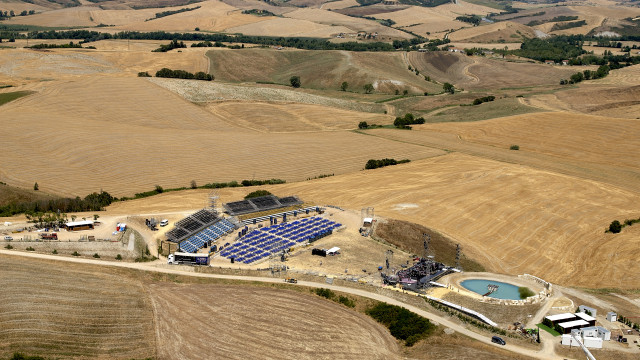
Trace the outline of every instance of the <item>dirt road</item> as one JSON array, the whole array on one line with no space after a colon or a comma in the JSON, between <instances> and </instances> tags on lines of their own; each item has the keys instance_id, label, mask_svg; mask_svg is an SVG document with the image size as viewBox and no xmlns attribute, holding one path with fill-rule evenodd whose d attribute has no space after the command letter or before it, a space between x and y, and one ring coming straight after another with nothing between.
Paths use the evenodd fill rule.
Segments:
<instances>
[{"instance_id":1,"label":"dirt road","mask_svg":"<svg viewBox=\"0 0 640 360\"><path fill-rule=\"evenodd\" d=\"M150 263L126 263L111 261L100 261L85 259L70 258L52 255L19 252L7 250L0 250L0 254L61 261L125 268L129 268L153 272L186 276L244 281L251 281L269 283L281 283L283 279L277 278L271 278L248 276L197 273L181 270L178 268L167 268L159 267L160 262ZM492 344L488 336L479 334L469 330L443 317L404 303L386 296L369 292L364 290L307 281L299 281L297 286L316 287L321 287L368 298L394 305L400 306L439 324L452 329L462 334L481 342L488 344ZM536 351L513 345L508 344L500 347L522 355L540 359L562 359L564 358L549 352L550 347L546 347L541 351Z\"/></svg>"}]
</instances>

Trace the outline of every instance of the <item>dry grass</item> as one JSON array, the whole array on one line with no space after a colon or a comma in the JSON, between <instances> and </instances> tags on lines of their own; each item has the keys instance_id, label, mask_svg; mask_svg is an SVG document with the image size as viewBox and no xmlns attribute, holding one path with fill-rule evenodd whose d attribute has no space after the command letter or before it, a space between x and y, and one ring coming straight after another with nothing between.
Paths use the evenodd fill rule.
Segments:
<instances>
[{"instance_id":1,"label":"dry grass","mask_svg":"<svg viewBox=\"0 0 640 360\"><path fill-rule=\"evenodd\" d=\"M524 39L522 38L533 38L537 36L531 27L506 20L505 22L501 22L464 29L451 33L449 37L453 42L465 41L466 42L496 42L500 41L511 42Z\"/></svg>"},{"instance_id":2,"label":"dry grass","mask_svg":"<svg viewBox=\"0 0 640 360\"><path fill-rule=\"evenodd\" d=\"M206 54L211 58L211 72L225 81L249 81L272 82L288 85L290 77L294 75L300 76L303 87L322 89L340 89L340 85L344 81L348 82L350 91L363 92L363 86L368 83L378 85L377 90L383 92L392 92L397 89L401 91L407 89L413 92L433 91L438 87L424 80L423 76L418 76L408 70L407 65L400 53L367 53L340 51L307 51L303 50L279 51L272 49L246 49L242 51L210 51ZM237 64L246 64L241 67Z\"/></svg>"},{"instance_id":3,"label":"dry grass","mask_svg":"<svg viewBox=\"0 0 640 360\"><path fill-rule=\"evenodd\" d=\"M2 206L11 203L23 202L27 202L41 200L48 200L57 198L56 196L42 192L6 185L0 184L0 206ZM0 181L2 181L1 177Z\"/></svg>"},{"instance_id":4,"label":"dry grass","mask_svg":"<svg viewBox=\"0 0 640 360\"><path fill-rule=\"evenodd\" d=\"M427 360L448 359L473 360L524 360L532 358L520 356L494 346L475 342L464 336L455 333L450 335L443 332L442 333L431 337L418 343L411 348L407 349L406 355L413 359Z\"/></svg>"},{"instance_id":5,"label":"dry grass","mask_svg":"<svg viewBox=\"0 0 640 360\"><path fill-rule=\"evenodd\" d=\"M618 235L604 234L604 230L612 220L637 217L638 194L615 186L515 165L455 153L449 155L386 168L304 182L264 187L271 192L298 195L307 202L335 204L345 208L357 209L366 206L375 206L376 215L413 222L433 229L462 245L463 253L483 264L489 271L512 274L530 273L556 283L589 287L606 287L635 288L639 286L637 278L628 275L637 271L638 239L632 235L640 229L628 228L631 232ZM108 210L116 213L139 212L154 210L159 212L201 204L206 193L193 191L114 205ZM368 132L380 136L411 134L424 137L423 131L373 130ZM223 202L241 197L242 189L225 189L220 192ZM522 154L523 159L536 158L534 154ZM402 141L415 142L416 138L405 137ZM483 148L486 157L494 155ZM505 149L504 153L518 153Z\"/></svg>"},{"instance_id":6,"label":"dry grass","mask_svg":"<svg viewBox=\"0 0 640 360\"><path fill-rule=\"evenodd\" d=\"M410 63L423 74L428 75L441 82L449 82L460 88L469 89L497 89L557 85L561 79L566 78L577 71L571 68L551 66L539 64L515 62L476 56L470 57L462 54L447 52L438 52L424 53L412 52L407 55Z\"/></svg>"},{"instance_id":7,"label":"dry grass","mask_svg":"<svg viewBox=\"0 0 640 360\"><path fill-rule=\"evenodd\" d=\"M311 21L288 18L269 17L261 21L251 24L227 28L226 31L232 33L241 33L247 35L277 36L294 37L319 37L323 38L332 37L340 33L348 33L352 30L344 26L335 26L319 24Z\"/></svg>"},{"instance_id":8,"label":"dry grass","mask_svg":"<svg viewBox=\"0 0 640 360\"><path fill-rule=\"evenodd\" d=\"M24 259L3 255L0 259L0 283L3 289L0 305L0 322L3 334L0 340L0 355L9 357L14 351L56 357L110 359L117 358L124 359L153 357L155 353L153 314L150 302L144 296L144 289L138 281L119 276L112 271L103 272L91 267Z\"/></svg>"},{"instance_id":9,"label":"dry grass","mask_svg":"<svg viewBox=\"0 0 640 360\"><path fill-rule=\"evenodd\" d=\"M8 183L31 187L36 180L42 190L71 195L82 195L102 189L119 196L149 190L157 183L165 187L187 186L192 178L200 184L235 180L280 178L292 181L329 173L336 174L361 170L368 159L389 157L415 159L438 155L441 151L412 146L343 131L299 134L273 134L268 136L230 124L203 109L141 78L88 77L80 80L48 85L42 92L4 105L3 113L11 120L3 123L3 129L12 136L12 142L6 145L0 163L4 178ZM24 147L24 143L38 143L39 147ZM253 144L250 152L244 144ZM55 126L42 126L44 121ZM62 141L73 146L63 146Z\"/></svg>"},{"instance_id":10,"label":"dry grass","mask_svg":"<svg viewBox=\"0 0 640 360\"><path fill-rule=\"evenodd\" d=\"M327 131L357 129L359 122L365 121L369 124L390 124L394 120L391 116L379 114L364 113L353 111L334 109L325 106L288 103L268 103L239 101L235 102L212 103L207 105L207 109L224 120L237 126L261 132L271 132L275 133L298 132ZM331 112L331 116L326 115Z\"/></svg>"},{"instance_id":11,"label":"dry grass","mask_svg":"<svg viewBox=\"0 0 640 360\"><path fill-rule=\"evenodd\" d=\"M346 359L379 359L398 358L398 344L386 329L369 318L356 312L314 296L284 290L216 285L197 285L150 285L150 292L157 316L158 335L164 345L157 356L161 359L190 359L201 354L204 348L212 356L218 358L287 358L314 359L319 358ZM184 310L184 304L200 304ZM212 336L216 345L211 347Z\"/></svg>"}]
</instances>

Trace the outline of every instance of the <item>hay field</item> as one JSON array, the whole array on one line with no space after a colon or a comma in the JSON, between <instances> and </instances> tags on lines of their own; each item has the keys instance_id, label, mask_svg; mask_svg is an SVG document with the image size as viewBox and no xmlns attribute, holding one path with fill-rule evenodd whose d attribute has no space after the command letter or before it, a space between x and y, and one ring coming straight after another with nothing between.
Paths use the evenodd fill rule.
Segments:
<instances>
[{"instance_id":1,"label":"hay field","mask_svg":"<svg viewBox=\"0 0 640 360\"><path fill-rule=\"evenodd\" d=\"M359 18L352 17L335 12L319 9L303 8L284 14L285 17L294 19L310 21L315 23L333 26L343 26L352 30L348 32L355 32L364 31L370 33L377 32L379 36L400 39L410 39L412 35L382 25L375 21Z\"/></svg>"},{"instance_id":2,"label":"hay field","mask_svg":"<svg viewBox=\"0 0 640 360\"><path fill-rule=\"evenodd\" d=\"M488 271L511 274L530 273L558 284L596 288L608 287L637 288L640 284L638 278L630 275L640 270L636 260L640 253L640 238L624 233L620 235L604 234L604 230L613 219L638 218L638 191L632 192L615 186L520 165L486 159L455 152L448 155L370 171L366 171L304 182L264 187L275 194L295 194L308 202L337 205L351 210L374 205L376 215L414 222L431 228L461 244L465 254L485 265ZM107 212L117 213L140 212L148 210L165 211L179 207L200 206L208 192L204 190L178 193L112 205ZM248 189L221 189L221 201L230 201L244 196ZM373 135L383 135L394 130L370 130ZM422 133L417 131L394 131L398 133Z\"/></svg>"},{"instance_id":3,"label":"hay field","mask_svg":"<svg viewBox=\"0 0 640 360\"><path fill-rule=\"evenodd\" d=\"M359 6L359 3L355 0L338 0L340 1L335 1L327 2L321 5L321 9L331 10L348 8L350 7Z\"/></svg>"},{"instance_id":4,"label":"hay field","mask_svg":"<svg viewBox=\"0 0 640 360\"><path fill-rule=\"evenodd\" d=\"M369 158L406 158L415 159L438 155L443 152L343 131L296 134L274 134L267 136L228 123L205 110L141 78L115 78L98 76L48 85L41 93L17 100L3 106L3 128L13 141L3 146L3 155L0 160L1 176L8 184L31 187L36 180L42 190L68 195L82 195L102 189L118 196L151 189L156 183L166 187L186 186L192 178L201 183L249 179L281 178L290 181L331 173L342 173L361 170ZM27 148L23 144L39 144Z\"/></svg>"},{"instance_id":5,"label":"hay field","mask_svg":"<svg viewBox=\"0 0 640 360\"><path fill-rule=\"evenodd\" d=\"M521 151L534 152L592 163L615 165L622 168L630 168L640 173L640 164L632 154L640 147L640 121L572 114L540 113L532 115L523 115L489 120L481 122L465 123L430 124L420 130L452 133L458 135L465 141L506 148L513 144L519 144Z\"/></svg>"},{"instance_id":6,"label":"hay field","mask_svg":"<svg viewBox=\"0 0 640 360\"><path fill-rule=\"evenodd\" d=\"M412 52L408 53L408 61L423 74L429 75L434 79L441 82L448 82L465 89L497 89L557 85L560 79L567 78L577 70L564 67L557 67L539 64L510 62L503 60L480 57L469 57L463 54L447 52L429 52L425 53Z\"/></svg>"},{"instance_id":7,"label":"hay field","mask_svg":"<svg viewBox=\"0 0 640 360\"><path fill-rule=\"evenodd\" d=\"M520 40L524 38L535 38L536 34L532 28L524 25L509 21L495 23L459 30L449 34L449 39L453 42L497 42L501 41L508 42L512 42Z\"/></svg>"},{"instance_id":8,"label":"hay field","mask_svg":"<svg viewBox=\"0 0 640 360\"><path fill-rule=\"evenodd\" d=\"M393 123L393 117L389 115L365 113L353 111L336 109L323 106L291 103L275 103L239 101L235 102L212 103L207 105L207 110L226 121L235 125L261 132L283 133L288 132L333 131L356 129L359 122L364 121L370 124L389 124Z\"/></svg>"},{"instance_id":9,"label":"hay field","mask_svg":"<svg viewBox=\"0 0 640 360\"><path fill-rule=\"evenodd\" d=\"M213 50L207 53L211 60L211 72L224 81L239 82L271 82L288 85L290 77L294 75L300 76L303 88L331 89L338 90L343 81L348 81L350 91L363 92L362 87L368 83L374 84L378 91L391 93L396 89L401 90L408 89L413 92L434 91L440 87L407 70L407 65L400 53L384 52L315 51L301 50L246 49L242 51L225 52ZM236 64L247 64L242 66Z\"/></svg>"},{"instance_id":10,"label":"hay field","mask_svg":"<svg viewBox=\"0 0 640 360\"><path fill-rule=\"evenodd\" d=\"M324 38L333 37L340 33L348 33L353 31L349 28L344 26L335 26L320 24L311 21L287 18L275 17L277 18L270 17L270 18L251 24L227 28L225 32L234 33L241 33L247 35L277 36L292 37L319 37Z\"/></svg>"},{"instance_id":11,"label":"hay field","mask_svg":"<svg viewBox=\"0 0 640 360\"><path fill-rule=\"evenodd\" d=\"M3 290L0 296L0 326L2 334L0 338L0 357L9 357L15 351L36 355L59 358L125 359L154 357L156 353L154 336L153 313L150 301L143 295L145 290L140 282L98 268L50 262L2 255L0 259L0 285Z\"/></svg>"},{"instance_id":12,"label":"hay field","mask_svg":"<svg viewBox=\"0 0 640 360\"><path fill-rule=\"evenodd\" d=\"M157 317L158 336L165 345L159 350L158 359L190 359L205 353L214 358L288 358L311 359L323 358L340 359L399 359L399 348L396 341L385 328L366 316L318 297L280 289L200 284L154 284L149 287ZM199 304L184 311L183 304Z\"/></svg>"}]
</instances>

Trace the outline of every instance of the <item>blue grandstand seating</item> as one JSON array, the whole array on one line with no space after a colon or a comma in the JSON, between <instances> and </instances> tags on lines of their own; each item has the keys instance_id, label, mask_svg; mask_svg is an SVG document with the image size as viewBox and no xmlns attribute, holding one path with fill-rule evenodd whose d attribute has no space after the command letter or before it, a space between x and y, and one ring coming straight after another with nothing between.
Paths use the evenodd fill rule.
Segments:
<instances>
[{"instance_id":1,"label":"blue grandstand seating","mask_svg":"<svg viewBox=\"0 0 640 360\"><path fill-rule=\"evenodd\" d=\"M319 217L311 217L298 220L278 224L250 231L236 242L232 245L226 247L220 254L222 257L231 258L235 258L235 261L249 264L268 257L273 253L275 253L307 241L313 241L317 239L331 234L333 230L341 226L339 223Z\"/></svg>"},{"instance_id":2,"label":"blue grandstand seating","mask_svg":"<svg viewBox=\"0 0 640 360\"><path fill-rule=\"evenodd\" d=\"M194 253L206 245L204 244L209 241L215 241L221 237L232 231L236 228L232 223L225 219L223 219L206 228L198 233L192 236L180 243L180 250L184 252Z\"/></svg>"}]
</instances>

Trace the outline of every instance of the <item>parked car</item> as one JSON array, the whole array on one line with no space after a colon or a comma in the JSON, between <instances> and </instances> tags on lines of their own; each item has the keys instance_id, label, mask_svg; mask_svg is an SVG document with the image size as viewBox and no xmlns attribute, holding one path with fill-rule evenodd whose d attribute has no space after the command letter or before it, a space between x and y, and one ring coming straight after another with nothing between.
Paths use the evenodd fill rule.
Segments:
<instances>
[{"instance_id":1,"label":"parked car","mask_svg":"<svg viewBox=\"0 0 640 360\"><path fill-rule=\"evenodd\" d=\"M167 226L169 222L167 219L165 219L161 221L160 224L161 227Z\"/></svg>"},{"instance_id":2,"label":"parked car","mask_svg":"<svg viewBox=\"0 0 640 360\"><path fill-rule=\"evenodd\" d=\"M10 236L5 236L4 239L6 241L11 241L14 239Z\"/></svg>"},{"instance_id":3,"label":"parked car","mask_svg":"<svg viewBox=\"0 0 640 360\"><path fill-rule=\"evenodd\" d=\"M502 338L497 336L493 336L492 338L492 342L501 345L506 345L506 343Z\"/></svg>"}]
</instances>

